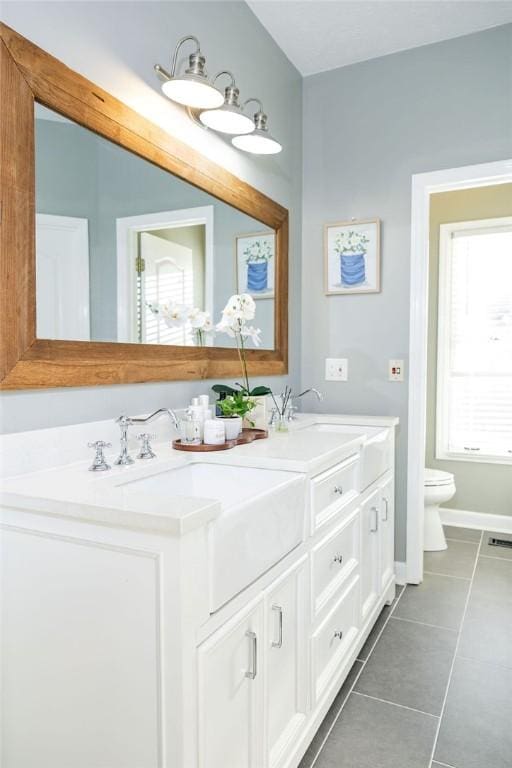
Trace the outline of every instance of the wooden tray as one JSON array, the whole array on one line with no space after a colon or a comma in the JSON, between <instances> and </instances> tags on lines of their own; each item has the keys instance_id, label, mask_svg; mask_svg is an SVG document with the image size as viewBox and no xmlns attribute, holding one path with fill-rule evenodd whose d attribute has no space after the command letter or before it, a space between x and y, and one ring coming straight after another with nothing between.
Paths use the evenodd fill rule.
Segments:
<instances>
[{"instance_id":1,"label":"wooden tray","mask_svg":"<svg viewBox=\"0 0 512 768\"><path fill-rule=\"evenodd\" d=\"M252 442L259 439L264 439L268 437L268 432L265 430L248 428L242 430L242 434L238 438L227 441L221 444L213 445L201 443L197 444L182 443L180 439L173 440L172 446L175 450L194 452L204 452L228 450L236 446Z\"/></svg>"}]
</instances>

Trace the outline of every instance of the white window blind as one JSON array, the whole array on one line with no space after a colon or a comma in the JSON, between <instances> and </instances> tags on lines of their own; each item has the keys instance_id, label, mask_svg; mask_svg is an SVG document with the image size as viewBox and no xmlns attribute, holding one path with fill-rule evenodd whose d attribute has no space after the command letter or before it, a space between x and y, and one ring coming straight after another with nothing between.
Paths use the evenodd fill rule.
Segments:
<instances>
[{"instance_id":1,"label":"white window blind","mask_svg":"<svg viewBox=\"0 0 512 768\"><path fill-rule=\"evenodd\" d=\"M441 227L440 258L437 417L437 458L461 458L480 461L512 462L512 218L444 225Z\"/></svg>"}]
</instances>

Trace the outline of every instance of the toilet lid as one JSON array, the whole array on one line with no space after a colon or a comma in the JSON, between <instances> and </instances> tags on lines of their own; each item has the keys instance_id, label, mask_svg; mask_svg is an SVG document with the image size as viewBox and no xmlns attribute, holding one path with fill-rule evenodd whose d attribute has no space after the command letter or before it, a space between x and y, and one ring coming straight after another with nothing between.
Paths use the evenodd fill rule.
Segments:
<instances>
[{"instance_id":1,"label":"toilet lid","mask_svg":"<svg viewBox=\"0 0 512 768\"><path fill-rule=\"evenodd\" d=\"M452 473L434 469L426 468L424 476L424 486L435 486L448 485L454 483L454 477Z\"/></svg>"}]
</instances>

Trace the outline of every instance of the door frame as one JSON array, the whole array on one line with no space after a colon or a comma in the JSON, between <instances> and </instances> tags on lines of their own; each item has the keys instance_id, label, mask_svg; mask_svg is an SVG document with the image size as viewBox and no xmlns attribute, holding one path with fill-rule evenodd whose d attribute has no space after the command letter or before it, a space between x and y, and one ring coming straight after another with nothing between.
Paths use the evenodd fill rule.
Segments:
<instances>
[{"instance_id":1,"label":"door frame","mask_svg":"<svg viewBox=\"0 0 512 768\"><path fill-rule=\"evenodd\" d=\"M135 309L136 283L135 272L131 267L137 255L137 237L140 232L200 225L205 225L205 285L204 290L205 308L213 317L213 263L214 241L214 205L144 214L116 219L117 279L117 342L135 342L133 332L136 325Z\"/></svg>"},{"instance_id":2,"label":"door frame","mask_svg":"<svg viewBox=\"0 0 512 768\"><path fill-rule=\"evenodd\" d=\"M410 312L409 363L408 392L408 457L407 480L407 541L406 580L410 583L420 583L423 578L424 467L425 461L426 427L428 312L429 238L430 195L434 193L480 187L512 182L512 159L417 174L412 177L411 236Z\"/></svg>"}]
</instances>

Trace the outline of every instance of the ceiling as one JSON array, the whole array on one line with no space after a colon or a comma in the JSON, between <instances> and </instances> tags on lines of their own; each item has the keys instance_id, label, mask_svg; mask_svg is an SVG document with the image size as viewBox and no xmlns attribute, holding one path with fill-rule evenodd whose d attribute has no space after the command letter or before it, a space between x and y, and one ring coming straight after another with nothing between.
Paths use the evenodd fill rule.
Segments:
<instances>
[{"instance_id":1,"label":"ceiling","mask_svg":"<svg viewBox=\"0 0 512 768\"><path fill-rule=\"evenodd\" d=\"M253 12L301 74L305 76L419 46L463 35L512 22L512 0L246 0Z\"/></svg>"}]
</instances>

